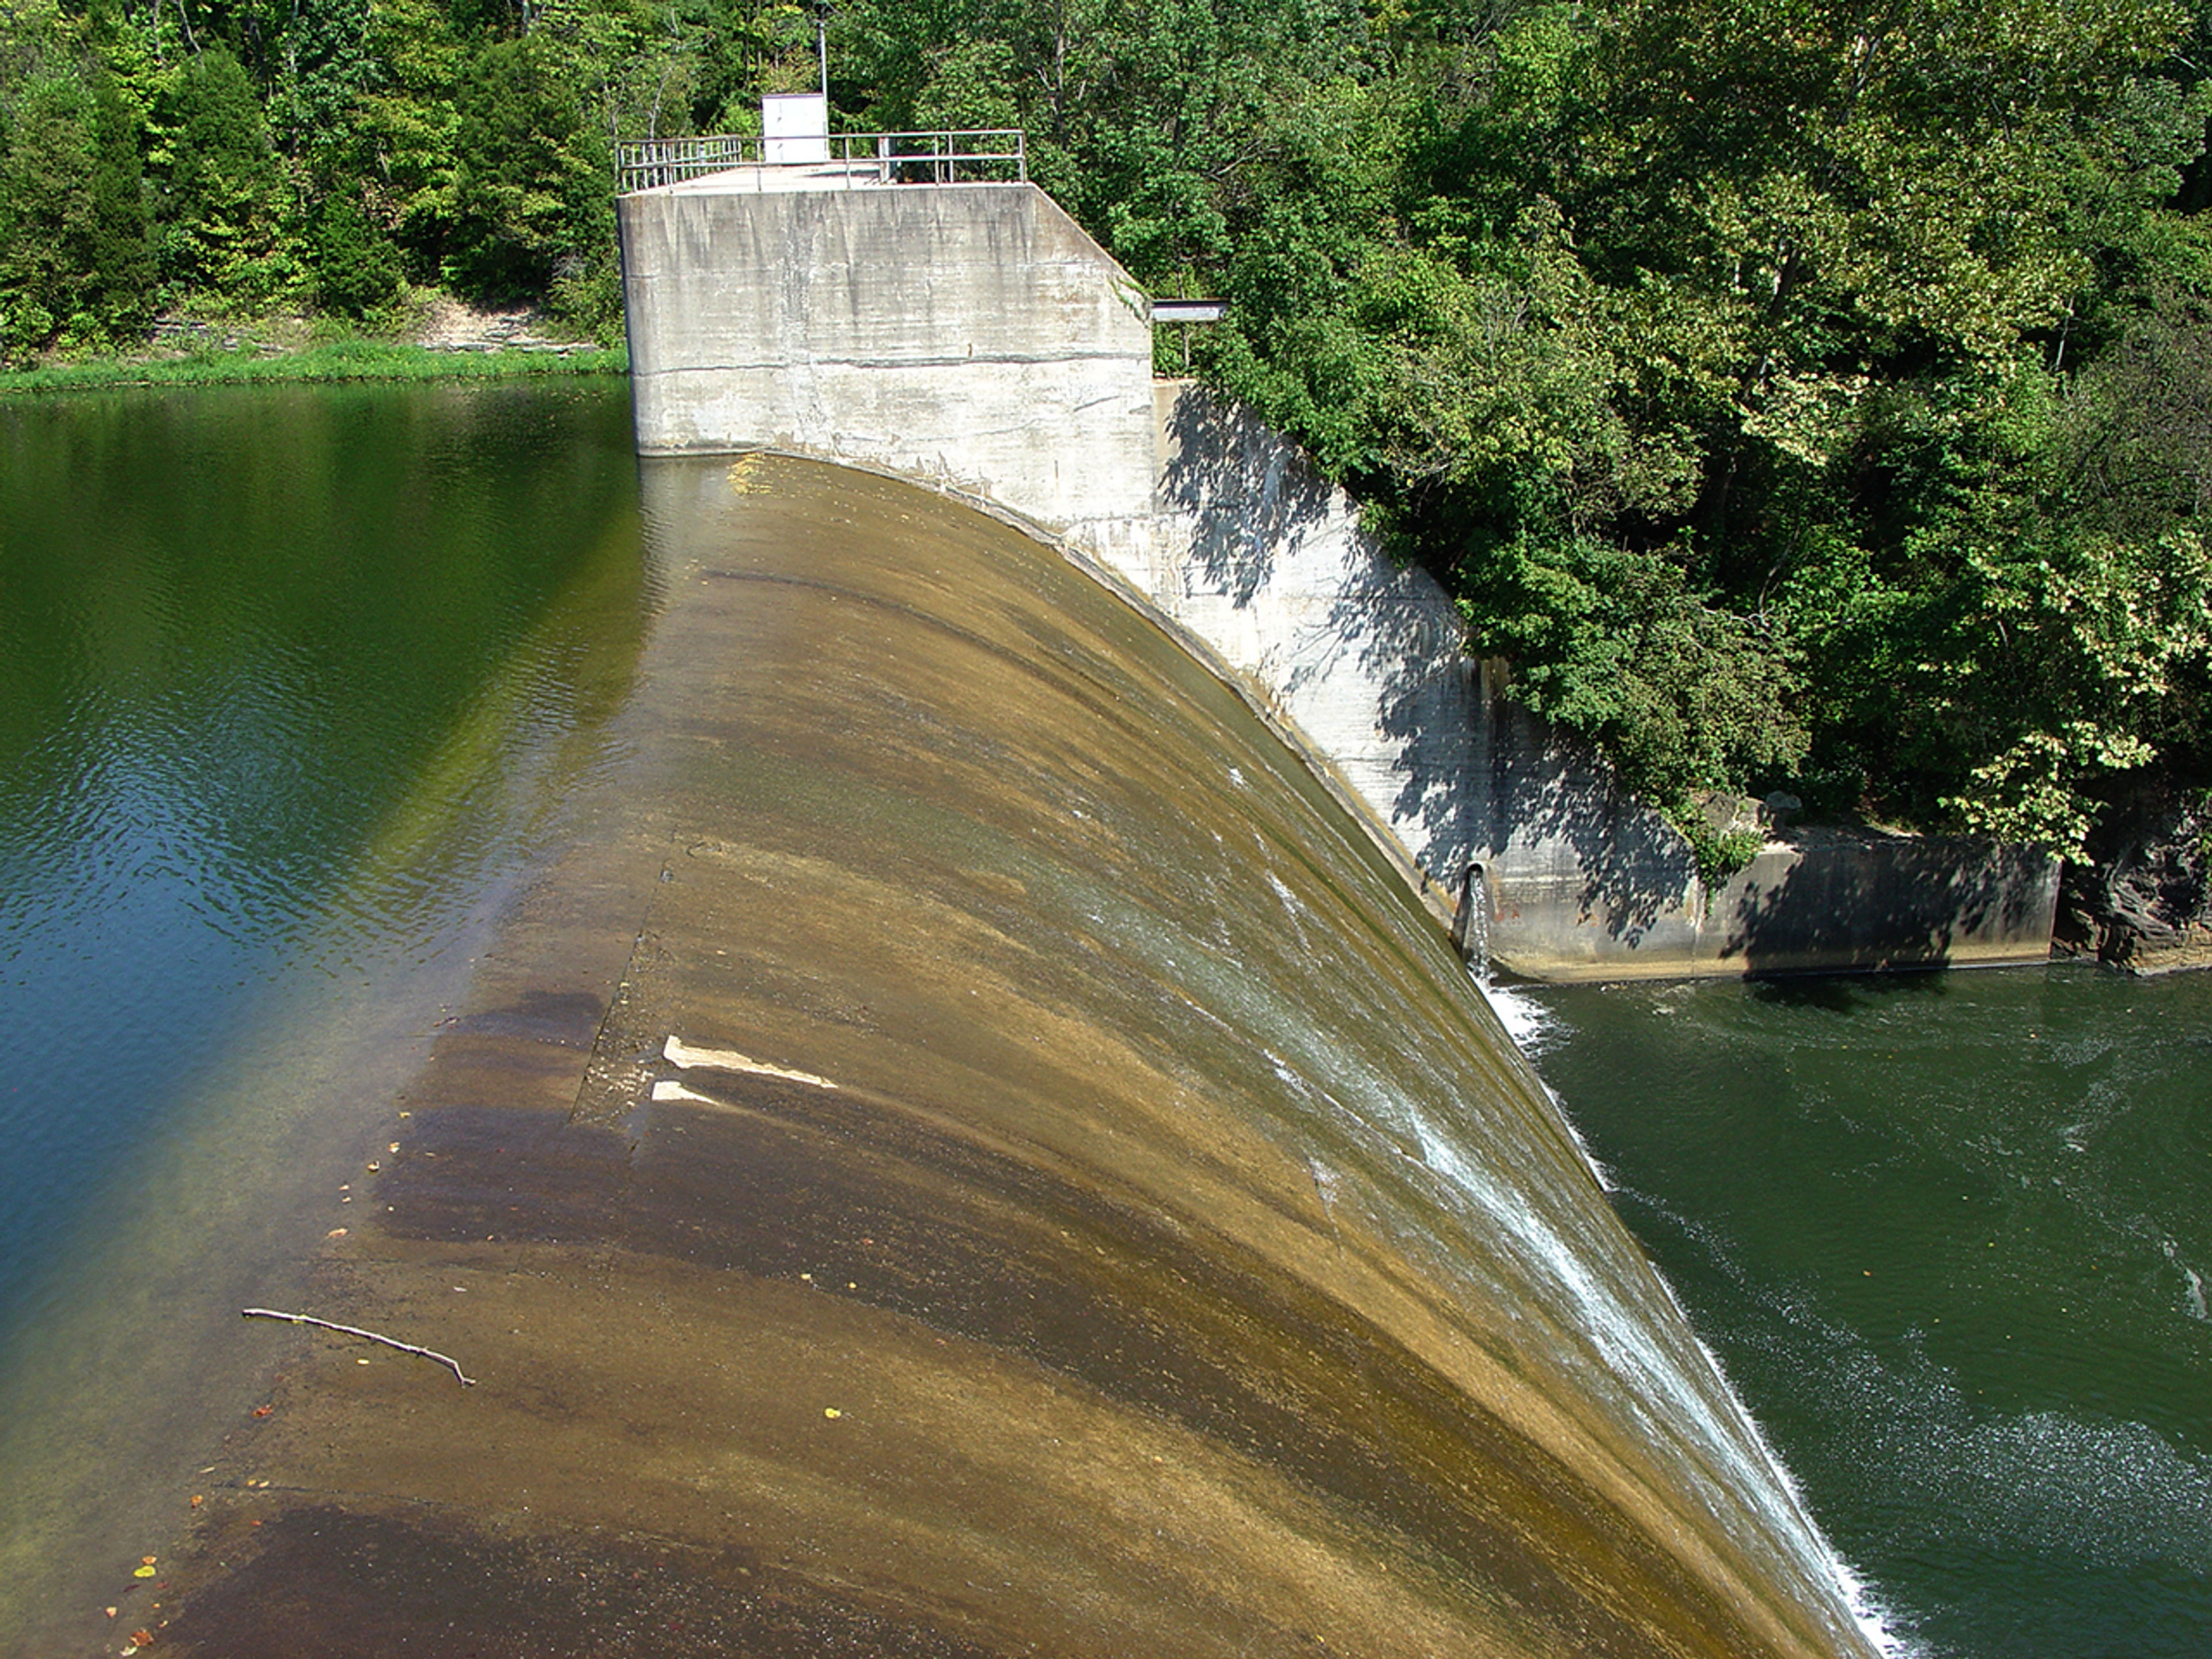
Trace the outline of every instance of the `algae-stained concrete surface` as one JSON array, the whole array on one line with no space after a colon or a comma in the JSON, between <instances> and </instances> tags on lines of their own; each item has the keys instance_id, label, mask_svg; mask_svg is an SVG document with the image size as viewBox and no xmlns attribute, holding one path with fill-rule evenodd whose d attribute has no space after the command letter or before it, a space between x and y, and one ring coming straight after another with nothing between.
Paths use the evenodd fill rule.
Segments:
<instances>
[{"instance_id":1,"label":"algae-stained concrete surface","mask_svg":"<svg viewBox=\"0 0 2212 1659\"><path fill-rule=\"evenodd\" d=\"M358 1177L367 1212L315 1270L310 1312L453 1356L468 1373L337 1334L253 1323L274 1378L267 1416L241 1419L184 1536L111 1626L180 1654L1385 1654L1802 1655L1864 1652L1812 1535L1735 1407L1439 934L1357 827L1216 678L1048 548L905 484L805 463L750 457L647 463L645 501L667 602L602 764L569 804L563 850L518 902L426 1066L393 1104L390 1149Z\"/></svg>"}]
</instances>

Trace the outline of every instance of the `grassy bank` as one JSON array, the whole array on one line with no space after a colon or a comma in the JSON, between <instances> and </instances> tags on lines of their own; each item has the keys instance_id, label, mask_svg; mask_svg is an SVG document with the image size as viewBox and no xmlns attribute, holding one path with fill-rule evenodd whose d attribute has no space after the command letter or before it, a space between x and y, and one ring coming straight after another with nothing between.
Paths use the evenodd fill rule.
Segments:
<instances>
[{"instance_id":1,"label":"grassy bank","mask_svg":"<svg viewBox=\"0 0 2212 1659\"><path fill-rule=\"evenodd\" d=\"M157 359L94 361L0 372L0 396L19 396L132 386L230 384L262 381L440 380L478 378L627 373L628 354L623 348L581 347L564 352L542 349L437 349L415 344L350 339L272 354L252 349L208 350Z\"/></svg>"}]
</instances>

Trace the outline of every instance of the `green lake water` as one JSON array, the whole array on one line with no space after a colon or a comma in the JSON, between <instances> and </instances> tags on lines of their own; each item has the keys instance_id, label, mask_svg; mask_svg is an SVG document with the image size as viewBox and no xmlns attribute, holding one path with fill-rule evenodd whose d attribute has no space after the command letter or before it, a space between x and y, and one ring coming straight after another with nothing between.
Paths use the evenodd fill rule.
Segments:
<instances>
[{"instance_id":1,"label":"green lake water","mask_svg":"<svg viewBox=\"0 0 2212 1659\"><path fill-rule=\"evenodd\" d=\"M223 1347L222 1310L286 1300L393 1089L386 1067L424 1053L490 924L539 864L554 802L599 768L658 605L623 384L220 389L0 403L0 1472L14 1505L0 1559L0 1653L30 1607L66 1595L72 1542L173 1528L144 1507L200 1423L235 1417L254 1350ZM1921 1649L1959 1659L2197 1654L2212 1649L2212 976L2148 983L2057 969L1875 981L1527 991L1516 1001L1547 1023L1540 1063L1615 1183L1614 1203L1662 1265L1836 1542Z\"/></svg>"},{"instance_id":2,"label":"green lake water","mask_svg":"<svg viewBox=\"0 0 2212 1659\"><path fill-rule=\"evenodd\" d=\"M609 381L452 387L278 387L125 392L0 403L0 1474L12 1500L0 1551L0 1652L25 1611L79 1595L68 1565L99 1541L173 1529L145 1497L252 1382L250 1348L207 1312L283 1297L330 1222L307 1203L344 1182L384 1077L362 1067L414 1053L466 977L471 945L529 863L547 806L593 755L592 732L617 701L648 608L625 386Z\"/></svg>"},{"instance_id":3,"label":"green lake water","mask_svg":"<svg viewBox=\"0 0 2212 1659\"><path fill-rule=\"evenodd\" d=\"M1868 1578L1915 1650L1965 1659L2134 1659L2212 1651L2212 975L2136 981L2087 968L2059 967L1892 977L1523 990L1514 997L1544 1017L1540 1065L1611 1178L1613 1202L1656 1258L1796 1477L1833 1543Z\"/></svg>"},{"instance_id":4,"label":"green lake water","mask_svg":"<svg viewBox=\"0 0 2212 1659\"><path fill-rule=\"evenodd\" d=\"M238 1060L237 1042L295 983L360 984L385 963L433 957L521 852L529 816L514 797L518 773L544 765L548 744L588 720L598 659L638 622L636 503L624 398L605 383L588 387L220 389L0 403L0 1042L11 1060L0 1087L0 1330L40 1311L37 1287L54 1244L145 1140L171 1132L173 1105ZM580 588L615 600L611 612L579 603Z\"/></svg>"}]
</instances>

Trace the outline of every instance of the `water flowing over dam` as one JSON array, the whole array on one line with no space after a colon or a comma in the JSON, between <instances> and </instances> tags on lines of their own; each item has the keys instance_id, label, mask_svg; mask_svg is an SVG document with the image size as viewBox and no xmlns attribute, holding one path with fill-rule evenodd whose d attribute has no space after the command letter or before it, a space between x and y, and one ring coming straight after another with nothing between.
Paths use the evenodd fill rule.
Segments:
<instances>
[{"instance_id":1,"label":"water flowing over dam","mask_svg":"<svg viewBox=\"0 0 2212 1659\"><path fill-rule=\"evenodd\" d=\"M558 825L557 850L512 905L424 1066L393 1103L356 1223L328 1243L304 1311L453 1358L471 1385L430 1358L283 1324L241 1327L281 1380L196 1477L192 1529L162 1556L161 1651L249 1656L386 1652L1067 1654L1867 1655L1820 1537L1477 988L1363 827L1220 679L1097 579L1018 531L914 486L829 465L752 454L643 462L647 541L660 599L628 696Z\"/></svg>"}]
</instances>

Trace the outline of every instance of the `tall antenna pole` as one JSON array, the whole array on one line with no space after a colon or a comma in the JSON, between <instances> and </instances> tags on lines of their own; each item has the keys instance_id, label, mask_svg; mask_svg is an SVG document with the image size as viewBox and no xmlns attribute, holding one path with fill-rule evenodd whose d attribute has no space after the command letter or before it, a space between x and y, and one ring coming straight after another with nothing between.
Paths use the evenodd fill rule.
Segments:
<instances>
[{"instance_id":1,"label":"tall antenna pole","mask_svg":"<svg viewBox=\"0 0 2212 1659\"><path fill-rule=\"evenodd\" d=\"M826 51L826 10L817 13L817 52L820 70L820 88L826 108L829 89L829 79Z\"/></svg>"}]
</instances>

